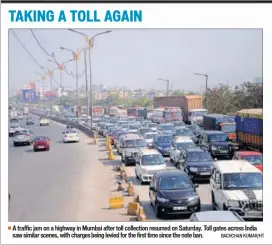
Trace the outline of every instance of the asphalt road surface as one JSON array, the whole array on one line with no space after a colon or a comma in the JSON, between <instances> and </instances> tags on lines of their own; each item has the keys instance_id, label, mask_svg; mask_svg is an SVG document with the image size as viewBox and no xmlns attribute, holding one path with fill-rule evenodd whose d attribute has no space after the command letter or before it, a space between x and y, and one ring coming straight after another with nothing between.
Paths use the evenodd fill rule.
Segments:
<instances>
[{"instance_id":1,"label":"asphalt road surface","mask_svg":"<svg viewBox=\"0 0 272 245\"><path fill-rule=\"evenodd\" d=\"M35 120L35 125L26 127L32 129L35 135L47 135L51 140L51 146L50 151L40 152L33 152L33 146L14 147L12 138L9 139L9 192L11 196L9 216L9 222L41 222L98 221L129 221L128 217L119 215L117 210L110 213L108 209L108 199L112 192L112 188L115 184L112 171L104 166L98 159L102 157L105 153L99 151L98 146L93 146L90 138L81 133L81 139L79 143L70 143L66 144L62 143L62 134L66 126L53 122L48 126L38 127L38 118L34 116ZM26 121L22 120L22 124Z\"/></svg>"}]
</instances>

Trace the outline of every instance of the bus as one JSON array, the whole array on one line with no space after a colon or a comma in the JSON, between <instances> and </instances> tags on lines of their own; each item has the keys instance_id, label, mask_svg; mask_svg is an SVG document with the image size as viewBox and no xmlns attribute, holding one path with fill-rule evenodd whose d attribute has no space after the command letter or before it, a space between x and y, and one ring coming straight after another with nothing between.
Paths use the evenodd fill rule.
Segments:
<instances>
[{"instance_id":1,"label":"bus","mask_svg":"<svg viewBox=\"0 0 272 245\"><path fill-rule=\"evenodd\" d=\"M175 121L182 121L183 119L182 110L178 107L164 107L160 108L157 108L152 111L152 113L151 120L156 123L163 123Z\"/></svg>"}]
</instances>

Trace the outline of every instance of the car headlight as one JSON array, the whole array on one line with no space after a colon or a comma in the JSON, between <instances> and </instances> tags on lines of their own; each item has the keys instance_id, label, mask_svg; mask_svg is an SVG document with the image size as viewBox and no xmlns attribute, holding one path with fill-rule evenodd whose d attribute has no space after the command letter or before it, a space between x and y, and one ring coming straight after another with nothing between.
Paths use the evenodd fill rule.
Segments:
<instances>
[{"instance_id":1,"label":"car headlight","mask_svg":"<svg viewBox=\"0 0 272 245\"><path fill-rule=\"evenodd\" d=\"M163 147L159 146L158 147L159 150L163 150Z\"/></svg>"},{"instance_id":2,"label":"car headlight","mask_svg":"<svg viewBox=\"0 0 272 245\"><path fill-rule=\"evenodd\" d=\"M215 146L211 146L211 150L217 150L217 147Z\"/></svg>"},{"instance_id":3,"label":"car headlight","mask_svg":"<svg viewBox=\"0 0 272 245\"><path fill-rule=\"evenodd\" d=\"M197 172L198 170L198 169L194 167L190 167L190 171L193 172Z\"/></svg>"},{"instance_id":4,"label":"car headlight","mask_svg":"<svg viewBox=\"0 0 272 245\"><path fill-rule=\"evenodd\" d=\"M160 202L168 202L170 200L162 197L157 197L157 200Z\"/></svg>"},{"instance_id":5,"label":"car headlight","mask_svg":"<svg viewBox=\"0 0 272 245\"><path fill-rule=\"evenodd\" d=\"M200 198L196 195L195 196L189 197L188 200L189 202L194 201Z\"/></svg>"},{"instance_id":6,"label":"car headlight","mask_svg":"<svg viewBox=\"0 0 272 245\"><path fill-rule=\"evenodd\" d=\"M235 200L228 200L228 207L239 207L240 205L239 206L239 201Z\"/></svg>"}]
</instances>

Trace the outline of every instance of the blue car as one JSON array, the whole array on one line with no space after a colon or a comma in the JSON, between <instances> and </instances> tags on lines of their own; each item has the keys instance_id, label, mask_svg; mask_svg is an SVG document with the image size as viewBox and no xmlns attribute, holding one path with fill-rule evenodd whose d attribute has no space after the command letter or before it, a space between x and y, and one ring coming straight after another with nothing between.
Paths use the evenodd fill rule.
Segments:
<instances>
[{"instance_id":1,"label":"blue car","mask_svg":"<svg viewBox=\"0 0 272 245\"><path fill-rule=\"evenodd\" d=\"M155 148L164 156L168 156L170 155L170 151L172 146L172 142L173 138L172 135L166 134L160 134L162 135L157 135L154 140L154 148Z\"/></svg>"},{"instance_id":2,"label":"blue car","mask_svg":"<svg viewBox=\"0 0 272 245\"><path fill-rule=\"evenodd\" d=\"M158 131L163 134L167 134L172 135L173 133L174 128L174 124L170 123L163 123L165 124L160 124L158 127Z\"/></svg>"}]
</instances>

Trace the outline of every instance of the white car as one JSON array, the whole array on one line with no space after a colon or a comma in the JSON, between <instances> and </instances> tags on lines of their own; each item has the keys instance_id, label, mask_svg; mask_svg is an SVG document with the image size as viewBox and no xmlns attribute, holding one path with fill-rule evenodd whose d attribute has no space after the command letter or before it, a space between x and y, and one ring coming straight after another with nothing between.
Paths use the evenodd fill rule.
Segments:
<instances>
[{"instance_id":1,"label":"white car","mask_svg":"<svg viewBox=\"0 0 272 245\"><path fill-rule=\"evenodd\" d=\"M10 137L14 136L14 133L22 128L20 126L19 124L12 124L11 126L10 124L9 131L9 135Z\"/></svg>"},{"instance_id":2,"label":"white car","mask_svg":"<svg viewBox=\"0 0 272 245\"><path fill-rule=\"evenodd\" d=\"M150 149L146 148L144 149L140 149L135 158L136 165L135 170L135 174L138 179L140 179L141 183L142 184L151 181L154 174L159 171L164 170L168 167L167 166L161 153L154 149Z\"/></svg>"},{"instance_id":3,"label":"white car","mask_svg":"<svg viewBox=\"0 0 272 245\"><path fill-rule=\"evenodd\" d=\"M40 120L40 126L49 126L49 123L50 125L49 119L42 117Z\"/></svg>"},{"instance_id":4,"label":"white car","mask_svg":"<svg viewBox=\"0 0 272 245\"><path fill-rule=\"evenodd\" d=\"M63 132L63 141L64 143L73 142L78 142L80 141L79 132L75 129L71 129L69 130L65 130L67 131Z\"/></svg>"},{"instance_id":5,"label":"white car","mask_svg":"<svg viewBox=\"0 0 272 245\"><path fill-rule=\"evenodd\" d=\"M171 146L170 155L170 161L176 163L178 163L180 157L181 151L181 149L188 148L196 148L196 146L190 137L184 136L178 136L174 138L172 148Z\"/></svg>"},{"instance_id":6,"label":"white car","mask_svg":"<svg viewBox=\"0 0 272 245\"><path fill-rule=\"evenodd\" d=\"M262 172L250 163L246 161L242 160L233 160L229 161L225 160L214 162L214 166L210 180L212 201L213 208L219 210L225 210L234 211L240 215L244 220L263 220L263 177Z\"/></svg>"},{"instance_id":7,"label":"white car","mask_svg":"<svg viewBox=\"0 0 272 245\"><path fill-rule=\"evenodd\" d=\"M154 138L159 134L156 132L148 132L144 134L144 137L148 147L153 147Z\"/></svg>"}]
</instances>

